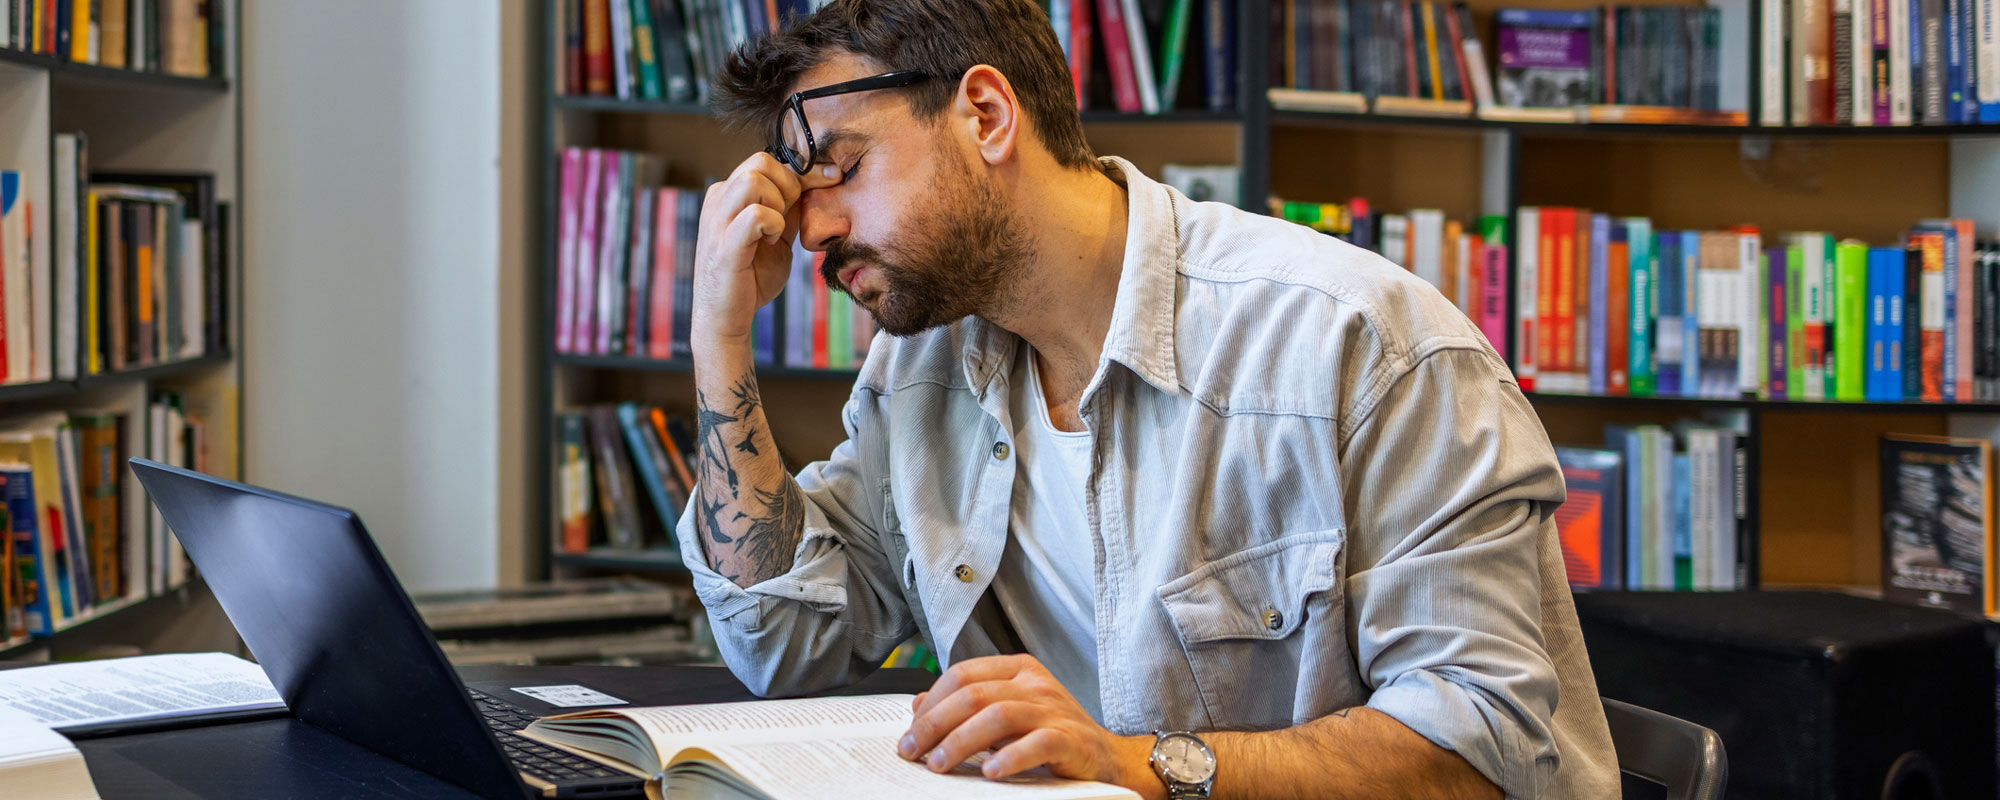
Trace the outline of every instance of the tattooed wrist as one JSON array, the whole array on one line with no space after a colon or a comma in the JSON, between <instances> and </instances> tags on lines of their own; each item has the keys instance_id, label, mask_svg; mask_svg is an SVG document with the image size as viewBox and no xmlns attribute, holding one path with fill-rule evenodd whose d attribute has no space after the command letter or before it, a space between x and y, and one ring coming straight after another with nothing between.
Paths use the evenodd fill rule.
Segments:
<instances>
[{"instance_id":1,"label":"tattooed wrist","mask_svg":"<svg viewBox=\"0 0 2000 800\"><path fill-rule=\"evenodd\" d=\"M794 480L785 471L767 430L754 373L746 372L728 387L728 397L711 398L708 392L697 389L698 436L700 453L696 525L706 543L711 567L740 583L744 577L756 583L787 571L803 531L805 498Z\"/></svg>"}]
</instances>

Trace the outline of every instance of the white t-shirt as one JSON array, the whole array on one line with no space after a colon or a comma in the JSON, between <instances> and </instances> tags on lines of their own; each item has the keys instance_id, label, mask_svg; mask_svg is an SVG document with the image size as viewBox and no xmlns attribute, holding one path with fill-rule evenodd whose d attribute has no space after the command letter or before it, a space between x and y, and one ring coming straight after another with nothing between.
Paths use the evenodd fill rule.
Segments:
<instances>
[{"instance_id":1,"label":"white t-shirt","mask_svg":"<svg viewBox=\"0 0 2000 800\"><path fill-rule=\"evenodd\" d=\"M1017 461L1011 501L1008 540L992 585L1000 605L1028 652L1040 660L1094 718L1101 720L1096 648L1094 556L1085 498L1092 454L1091 433L1059 431L1050 420L1032 349L1022 344L1013 370L1011 408L1015 427L1013 448Z\"/></svg>"}]
</instances>

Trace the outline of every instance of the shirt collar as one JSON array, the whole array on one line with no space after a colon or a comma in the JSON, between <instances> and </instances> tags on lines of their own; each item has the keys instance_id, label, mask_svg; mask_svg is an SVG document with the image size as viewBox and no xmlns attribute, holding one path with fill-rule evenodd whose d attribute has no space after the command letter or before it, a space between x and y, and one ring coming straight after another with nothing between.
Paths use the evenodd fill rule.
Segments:
<instances>
[{"instance_id":1,"label":"shirt collar","mask_svg":"<svg viewBox=\"0 0 2000 800\"><path fill-rule=\"evenodd\" d=\"M1179 388L1175 351L1175 322L1180 244L1176 201L1169 189L1144 175L1127 160L1113 156L1098 159L1107 176L1126 184L1128 203L1126 240L1111 322L1099 362L1116 361L1162 392L1175 393ZM983 399L993 380L1010 366L1020 337L976 317L967 320L963 352L963 367L970 386Z\"/></svg>"}]
</instances>

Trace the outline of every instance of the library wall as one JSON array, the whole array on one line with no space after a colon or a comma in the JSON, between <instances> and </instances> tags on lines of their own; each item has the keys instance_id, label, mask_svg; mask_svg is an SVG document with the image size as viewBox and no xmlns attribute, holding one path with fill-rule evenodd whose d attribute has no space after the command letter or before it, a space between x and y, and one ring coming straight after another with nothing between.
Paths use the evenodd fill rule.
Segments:
<instances>
[{"instance_id":1,"label":"library wall","mask_svg":"<svg viewBox=\"0 0 2000 800\"><path fill-rule=\"evenodd\" d=\"M499 380L498 309L500 146L499 9L486 4L369 2L256 4L243 14L246 207L245 262L257 265L245 287L244 369L249 406L245 422L246 468L252 482L355 508L361 514L410 591L494 585L498 574L497 505L512 495L497 490Z\"/></svg>"}]
</instances>

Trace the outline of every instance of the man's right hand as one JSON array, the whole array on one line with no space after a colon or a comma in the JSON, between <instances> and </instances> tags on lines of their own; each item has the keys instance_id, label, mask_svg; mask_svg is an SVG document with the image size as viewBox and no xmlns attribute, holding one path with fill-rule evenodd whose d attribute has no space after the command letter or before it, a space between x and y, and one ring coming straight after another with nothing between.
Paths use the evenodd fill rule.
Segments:
<instances>
[{"instance_id":1,"label":"man's right hand","mask_svg":"<svg viewBox=\"0 0 2000 800\"><path fill-rule=\"evenodd\" d=\"M704 340L748 344L757 309L773 300L784 286L791 271L792 245L800 227L799 200L804 192L840 183L840 171L832 165L818 165L803 177L768 154L759 151L741 163L728 179L711 185L706 192L697 239L693 304L690 321L696 336Z\"/></svg>"}]
</instances>

